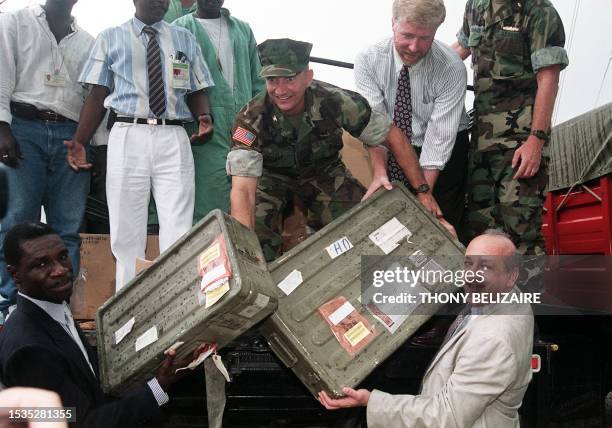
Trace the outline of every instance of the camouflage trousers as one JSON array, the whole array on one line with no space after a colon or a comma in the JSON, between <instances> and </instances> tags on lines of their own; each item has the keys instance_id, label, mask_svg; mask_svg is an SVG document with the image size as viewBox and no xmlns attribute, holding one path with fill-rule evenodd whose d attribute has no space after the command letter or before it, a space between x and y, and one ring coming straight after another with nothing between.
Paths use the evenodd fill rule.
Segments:
<instances>
[{"instance_id":1,"label":"camouflage trousers","mask_svg":"<svg viewBox=\"0 0 612 428\"><path fill-rule=\"evenodd\" d=\"M503 147L493 147L485 151L473 151L470 157L467 182L468 204L465 219L465 229L469 240L491 228L501 229L510 236L522 255L546 255L543 236L541 232L542 222L542 212L548 175L547 176L548 157L543 155L539 171L535 176L529 179L513 180L516 170L512 168L513 149Z\"/></svg>"},{"instance_id":2,"label":"camouflage trousers","mask_svg":"<svg viewBox=\"0 0 612 428\"><path fill-rule=\"evenodd\" d=\"M260 242L267 262L271 261L280 255L282 243L282 231L285 218L293 212L295 203L306 211L307 226L313 230L319 230L360 202L366 190L350 173L343 165L337 165L311 178L294 178L265 171L258 182L256 201L256 225L255 230Z\"/></svg>"}]
</instances>

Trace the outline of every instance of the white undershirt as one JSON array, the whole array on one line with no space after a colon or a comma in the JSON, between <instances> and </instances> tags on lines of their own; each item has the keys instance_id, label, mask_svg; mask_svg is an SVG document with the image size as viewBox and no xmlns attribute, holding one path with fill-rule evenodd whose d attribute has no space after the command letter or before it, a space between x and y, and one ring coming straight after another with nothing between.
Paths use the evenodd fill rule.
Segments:
<instances>
[{"instance_id":1,"label":"white undershirt","mask_svg":"<svg viewBox=\"0 0 612 428\"><path fill-rule=\"evenodd\" d=\"M220 62L222 70L222 74L232 90L234 85L234 54L228 27L227 20L221 17L214 19L204 19L198 18L198 20L208 35L215 50L216 55Z\"/></svg>"}]
</instances>

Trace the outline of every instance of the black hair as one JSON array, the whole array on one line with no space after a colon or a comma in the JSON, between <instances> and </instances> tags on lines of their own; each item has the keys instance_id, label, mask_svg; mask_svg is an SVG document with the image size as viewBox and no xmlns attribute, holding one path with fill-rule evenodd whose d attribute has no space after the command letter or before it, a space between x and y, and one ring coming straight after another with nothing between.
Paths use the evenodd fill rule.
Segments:
<instances>
[{"instance_id":1,"label":"black hair","mask_svg":"<svg viewBox=\"0 0 612 428\"><path fill-rule=\"evenodd\" d=\"M20 263L22 256L21 244L26 241L49 235L53 235L57 233L48 225L40 222L28 222L26 223L21 223L16 225L9 230L4 238L3 247L5 259L7 264L12 266L16 266Z\"/></svg>"}]
</instances>

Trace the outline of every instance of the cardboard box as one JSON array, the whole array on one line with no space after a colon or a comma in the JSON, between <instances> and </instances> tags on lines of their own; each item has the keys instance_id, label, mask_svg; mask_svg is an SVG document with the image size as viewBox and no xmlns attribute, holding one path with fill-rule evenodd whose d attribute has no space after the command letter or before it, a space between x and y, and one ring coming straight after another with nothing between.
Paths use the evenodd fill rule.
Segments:
<instances>
[{"instance_id":1,"label":"cardboard box","mask_svg":"<svg viewBox=\"0 0 612 428\"><path fill-rule=\"evenodd\" d=\"M81 234L81 248L80 252L81 262L79 274L75 282L70 304L74 319L79 320L93 320L99 307L115 294L115 260L112 254L110 244L110 236L106 234ZM147 239L146 260L154 260L159 254L158 236L150 234Z\"/></svg>"}]
</instances>

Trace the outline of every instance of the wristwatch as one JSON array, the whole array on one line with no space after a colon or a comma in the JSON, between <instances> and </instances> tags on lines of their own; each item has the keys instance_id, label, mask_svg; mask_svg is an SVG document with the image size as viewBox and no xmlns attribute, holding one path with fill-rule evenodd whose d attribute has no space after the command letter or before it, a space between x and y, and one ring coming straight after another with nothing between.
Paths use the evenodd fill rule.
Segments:
<instances>
[{"instance_id":1,"label":"wristwatch","mask_svg":"<svg viewBox=\"0 0 612 428\"><path fill-rule=\"evenodd\" d=\"M546 144L550 139L550 133L542 130L532 129L530 133L530 135L532 135L545 142Z\"/></svg>"},{"instance_id":2,"label":"wristwatch","mask_svg":"<svg viewBox=\"0 0 612 428\"><path fill-rule=\"evenodd\" d=\"M414 189L416 194L423 193L427 193L430 191L430 187L427 183L423 183Z\"/></svg>"}]
</instances>

